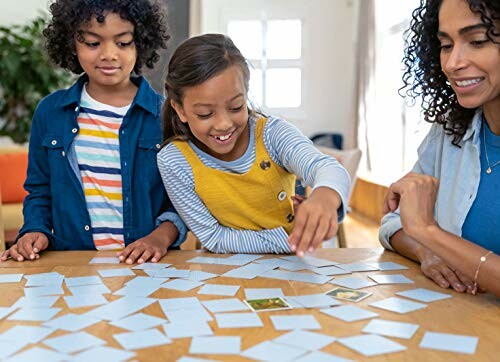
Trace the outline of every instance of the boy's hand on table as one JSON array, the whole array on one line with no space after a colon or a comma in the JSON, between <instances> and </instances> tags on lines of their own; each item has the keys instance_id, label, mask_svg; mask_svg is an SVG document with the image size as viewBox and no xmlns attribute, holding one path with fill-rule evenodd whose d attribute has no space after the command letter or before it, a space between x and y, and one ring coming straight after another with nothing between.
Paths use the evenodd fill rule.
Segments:
<instances>
[{"instance_id":1,"label":"boy's hand on table","mask_svg":"<svg viewBox=\"0 0 500 362\"><path fill-rule=\"evenodd\" d=\"M159 261L165 254L166 256L168 246L164 240L153 235L150 234L130 244L123 250L117 253L117 255L121 261L130 264L138 263L140 264L149 261L154 263Z\"/></svg>"},{"instance_id":2,"label":"boy's hand on table","mask_svg":"<svg viewBox=\"0 0 500 362\"><path fill-rule=\"evenodd\" d=\"M12 245L9 249L3 252L0 257L0 261L6 261L9 257L16 261L33 260L39 259L40 256L39 253L44 250L48 247L49 241L46 235L40 232L31 232L25 234L18 240L16 244Z\"/></svg>"},{"instance_id":3,"label":"boy's hand on table","mask_svg":"<svg viewBox=\"0 0 500 362\"><path fill-rule=\"evenodd\" d=\"M337 233L338 227L338 213L337 211L341 204L341 199L337 192L327 187L319 187L312 192L310 197L303 201L297 200L293 200L295 205L295 225L288 239L292 251L295 251L298 256L302 256L307 252L312 252L325 240L332 238Z\"/></svg>"},{"instance_id":4,"label":"boy's hand on table","mask_svg":"<svg viewBox=\"0 0 500 362\"><path fill-rule=\"evenodd\" d=\"M117 257L123 262L129 264L138 263L140 264L149 261L154 263L158 262L161 258L167 254L168 247L175 241L178 235L178 231L174 224L170 222L163 222L154 230L146 236L137 240L130 244L121 251L117 253Z\"/></svg>"}]
</instances>

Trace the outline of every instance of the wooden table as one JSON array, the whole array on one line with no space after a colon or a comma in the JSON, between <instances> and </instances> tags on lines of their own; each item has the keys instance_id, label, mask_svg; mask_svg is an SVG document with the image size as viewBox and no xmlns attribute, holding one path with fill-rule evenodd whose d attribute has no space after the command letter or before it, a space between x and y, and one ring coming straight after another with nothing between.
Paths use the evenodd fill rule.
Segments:
<instances>
[{"instance_id":1,"label":"wooden table","mask_svg":"<svg viewBox=\"0 0 500 362\"><path fill-rule=\"evenodd\" d=\"M392 261L408 266L409 270L384 272L354 273L360 275L373 273L396 274L401 273L415 281L413 285L387 285L364 288L374 295L354 305L367 308L380 314L380 318L419 324L419 328L411 340L392 339L408 347L407 351L366 358L336 342L326 347L321 351L356 360L388 361L500 361L500 345L498 338L500 331L500 299L488 294L474 296L447 291L453 298L430 303L427 308L402 315L366 306L370 303L393 296L395 292L421 287L439 291L444 291L423 276L418 265L391 252L377 249L322 249L317 251L314 256L342 263L361 261ZM320 313L318 309L296 309L290 310L258 313L264 324L263 328L218 329L215 321L209 322L216 335L239 335L242 339L242 351L259 343L284 334L275 330L270 320L269 315L288 315L313 314L320 323L323 329L314 331L338 337L345 337L359 334L369 320L347 323ZM61 273L68 277L98 275L97 270L120 267L112 265L88 265L90 259L96 256L110 256L115 254L108 252L78 252L45 252L40 260L20 263L9 261L0 264L0 273L17 273L32 274L53 271ZM235 297L244 300L244 288L282 288L285 295L300 295L325 292L333 288L331 284L319 285L263 278L248 280L219 277L206 282L242 286ZM480 337L475 355L466 355L418 348L425 331L461 334ZM173 340L173 344L136 351L138 361L175 361L182 356L188 354L191 338ZM221 274L235 267L229 266L185 263L196 255L217 256L201 251L171 251L161 262L173 264L176 268L206 271ZM111 335L127 331L109 325L105 322L100 322L84 330L107 341L109 346L121 348ZM24 279L22 283L0 285L0 306L10 306L23 295ZM188 292L179 292L162 288L149 297L157 298L196 296L201 300L224 298L219 296L197 295L198 288ZM106 285L114 292L132 277L103 278ZM247 360L239 356L199 355L199 357L225 361ZM146 308L141 312L165 318L158 302ZM21 322L9 321L5 319L0 322L0 333ZM71 312L61 297L54 306L64 308L57 316ZM93 307L71 309L76 314L84 313ZM109 302L118 296L106 295ZM68 333L58 331L50 337ZM146 275L141 271L137 270L136 275ZM27 322L21 324L34 325L39 324ZM70 294L65 285L66 296Z\"/></svg>"}]
</instances>

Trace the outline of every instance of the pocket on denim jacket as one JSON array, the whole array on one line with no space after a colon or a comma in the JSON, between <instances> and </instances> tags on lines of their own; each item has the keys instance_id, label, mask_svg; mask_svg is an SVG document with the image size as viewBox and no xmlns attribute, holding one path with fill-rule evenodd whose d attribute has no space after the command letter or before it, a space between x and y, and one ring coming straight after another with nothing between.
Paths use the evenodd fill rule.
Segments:
<instances>
[{"instance_id":1,"label":"pocket on denim jacket","mask_svg":"<svg viewBox=\"0 0 500 362\"><path fill-rule=\"evenodd\" d=\"M140 180L150 185L156 185L157 183L161 183L161 179L157 165L157 154L161 147L161 137L147 137L139 139L135 159L135 167L138 172L138 176Z\"/></svg>"},{"instance_id":2,"label":"pocket on denim jacket","mask_svg":"<svg viewBox=\"0 0 500 362\"><path fill-rule=\"evenodd\" d=\"M68 163L64 149L63 145L62 136L56 135L49 135L44 138L42 142L42 146L46 149L48 160L50 173L50 177L51 181L57 181L59 182L68 179Z\"/></svg>"}]
</instances>

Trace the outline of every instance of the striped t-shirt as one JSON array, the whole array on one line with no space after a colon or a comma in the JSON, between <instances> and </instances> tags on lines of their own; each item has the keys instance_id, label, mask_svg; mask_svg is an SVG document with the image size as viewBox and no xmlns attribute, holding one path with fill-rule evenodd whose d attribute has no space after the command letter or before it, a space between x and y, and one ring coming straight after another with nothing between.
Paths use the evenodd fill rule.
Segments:
<instances>
[{"instance_id":1,"label":"striped t-shirt","mask_svg":"<svg viewBox=\"0 0 500 362\"><path fill-rule=\"evenodd\" d=\"M78 164L83 184L87 207L90 217L95 247L99 250L115 250L124 248L122 182L120 157L119 130L124 117L131 105L117 108L97 101L91 98L84 87L82 92L78 122L80 130L75 139L75 147Z\"/></svg>"}]
</instances>

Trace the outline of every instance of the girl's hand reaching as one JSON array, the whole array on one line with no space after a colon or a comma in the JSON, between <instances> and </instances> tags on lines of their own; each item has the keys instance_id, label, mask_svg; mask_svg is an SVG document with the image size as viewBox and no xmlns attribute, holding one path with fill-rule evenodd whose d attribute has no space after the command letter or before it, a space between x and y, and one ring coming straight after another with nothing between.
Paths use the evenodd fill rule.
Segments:
<instances>
[{"instance_id":1,"label":"girl's hand reaching","mask_svg":"<svg viewBox=\"0 0 500 362\"><path fill-rule=\"evenodd\" d=\"M0 259L2 261L6 261L10 257L14 260L21 262L25 260L32 260L39 259L39 253L47 248L49 243L48 239L46 235L40 232L31 232L25 234L12 246L1 254Z\"/></svg>"},{"instance_id":2,"label":"girl's hand reaching","mask_svg":"<svg viewBox=\"0 0 500 362\"><path fill-rule=\"evenodd\" d=\"M310 197L297 203L294 198L295 211L295 225L288 239L291 250L295 252L299 257L304 256L305 252L312 252L325 240L332 238L337 233L338 227L338 209L341 204L341 198L337 192L327 187L319 187L312 192Z\"/></svg>"}]
</instances>

